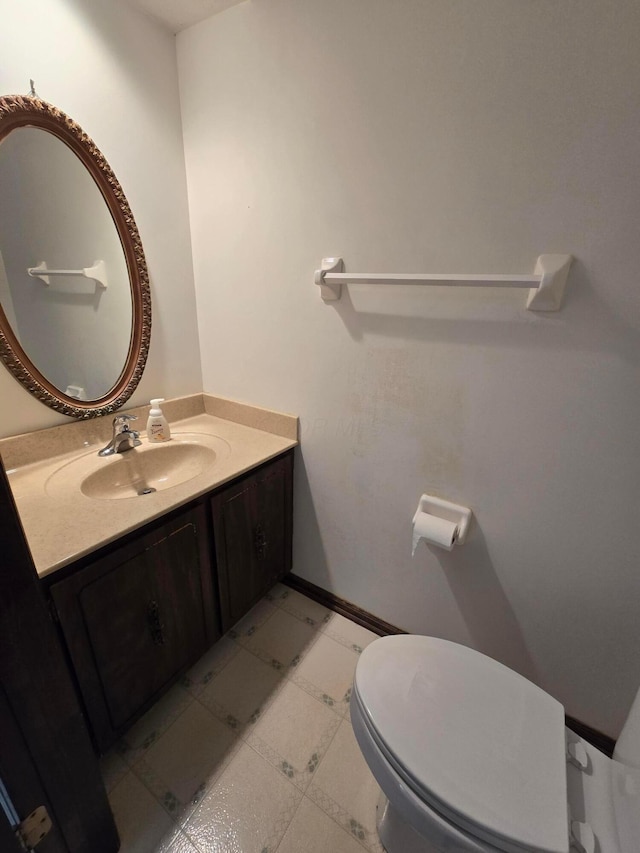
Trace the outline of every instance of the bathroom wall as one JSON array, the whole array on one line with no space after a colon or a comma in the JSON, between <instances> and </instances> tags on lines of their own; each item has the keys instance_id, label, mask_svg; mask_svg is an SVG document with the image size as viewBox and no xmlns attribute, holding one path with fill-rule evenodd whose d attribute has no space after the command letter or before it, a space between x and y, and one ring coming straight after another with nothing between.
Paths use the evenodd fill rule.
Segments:
<instances>
[{"instance_id":1,"label":"bathroom wall","mask_svg":"<svg viewBox=\"0 0 640 853\"><path fill-rule=\"evenodd\" d=\"M177 41L204 390L300 414L302 442L296 473L295 572L407 630L436 634L475 646L535 679L565 704L568 713L615 736L640 678L639 559L640 288L639 191L640 7L635 0L538 0L533 4L503 0L250 0L181 33ZM312 277L323 256L342 255L349 271L530 273L539 253L575 255L563 310L546 316L527 312L523 291L350 288L339 303L323 305ZM450 553L422 546L411 560L411 519L422 491L472 506L477 522L468 543Z\"/></svg>"},{"instance_id":2,"label":"bathroom wall","mask_svg":"<svg viewBox=\"0 0 640 853\"><path fill-rule=\"evenodd\" d=\"M196 316L174 37L120 0L101 3L90 0L32 0L22 3L0 0L0 94L27 94L31 77L41 98L51 102L75 119L100 147L123 186L143 240L152 288L153 328L150 352L145 374L131 402L142 405L154 396L175 396L199 391L202 387ZM30 396L0 365L0 437L68 421Z\"/></svg>"}]
</instances>

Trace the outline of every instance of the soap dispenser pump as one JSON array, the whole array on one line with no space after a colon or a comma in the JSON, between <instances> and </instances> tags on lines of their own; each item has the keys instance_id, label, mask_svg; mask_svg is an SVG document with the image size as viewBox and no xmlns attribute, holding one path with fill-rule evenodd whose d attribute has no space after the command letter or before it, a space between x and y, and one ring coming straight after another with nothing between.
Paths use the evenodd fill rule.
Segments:
<instances>
[{"instance_id":1,"label":"soap dispenser pump","mask_svg":"<svg viewBox=\"0 0 640 853\"><path fill-rule=\"evenodd\" d=\"M151 443L168 441L171 438L169 425L160 407L160 403L164 402L164 398L151 399L151 407L147 423L147 438Z\"/></svg>"}]
</instances>

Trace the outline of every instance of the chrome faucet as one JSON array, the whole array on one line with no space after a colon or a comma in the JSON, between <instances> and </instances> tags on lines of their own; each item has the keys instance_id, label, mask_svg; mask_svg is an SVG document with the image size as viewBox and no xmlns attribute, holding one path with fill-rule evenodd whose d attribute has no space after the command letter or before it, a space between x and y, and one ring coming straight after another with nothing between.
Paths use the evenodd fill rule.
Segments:
<instances>
[{"instance_id":1,"label":"chrome faucet","mask_svg":"<svg viewBox=\"0 0 640 853\"><path fill-rule=\"evenodd\" d=\"M118 453L122 453L134 448L142 443L139 439L139 432L135 430L131 430L129 426L130 421L137 420L136 416L124 414L115 417L113 421L113 434L111 440L103 449L98 452L98 456L109 456Z\"/></svg>"}]
</instances>

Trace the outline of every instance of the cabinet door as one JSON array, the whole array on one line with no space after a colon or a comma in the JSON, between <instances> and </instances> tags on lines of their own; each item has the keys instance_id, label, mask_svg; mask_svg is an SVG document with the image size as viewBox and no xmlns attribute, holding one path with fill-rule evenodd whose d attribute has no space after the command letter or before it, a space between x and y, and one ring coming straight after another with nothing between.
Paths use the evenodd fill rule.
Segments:
<instances>
[{"instance_id":1,"label":"cabinet door","mask_svg":"<svg viewBox=\"0 0 640 853\"><path fill-rule=\"evenodd\" d=\"M79 601L114 729L122 727L151 695L156 694L184 663L205 648L205 637L198 557L196 527L190 522L172 532L85 587L80 593Z\"/></svg>"},{"instance_id":2,"label":"cabinet door","mask_svg":"<svg viewBox=\"0 0 640 853\"><path fill-rule=\"evenodd\" d=\"M202 550L198 526L206 520L200 507L141 537L138 541L119 549L68 579L52 586L51 591L98 745L103 749L187 666L195 661L217 636L211 636L211 615L203 589L203 577L211 568L200 563Z\"/></svg>"},{"instance_id":3,"label":"cabinet door","mask_svg":"<svg viewBox=\"0 0 640 853\"><path fill-rule=\"evenodd\" d=\"M263 594L291 569L291 558L292 454L287 454L214 496L212 503L215 543L223 627L225 631L239 620Z\"/></svg>"}]
</instances>

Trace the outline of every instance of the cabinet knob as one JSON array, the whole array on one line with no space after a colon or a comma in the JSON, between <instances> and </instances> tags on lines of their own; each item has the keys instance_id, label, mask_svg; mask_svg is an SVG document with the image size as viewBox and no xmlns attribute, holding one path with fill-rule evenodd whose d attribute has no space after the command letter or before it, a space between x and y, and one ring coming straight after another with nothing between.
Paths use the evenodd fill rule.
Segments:
<instances>
[{"instance_id":1,"label":"cabinet knob","mask_svg":"<svg viewBox=\"0 0 640 853\"><path fill-rule=\"evenodd\" d=\"M266 555L268 543L266 539L262 524L258 524L255 529L254 536L254 548L258 559L262 560L266 559Z\"/></svg>"},{"instance_id":2,"label":"cabinet knob","mask_svg":"<svg viewBox=\"0 0 640 853\"><path fill-rule=\"evenodd\" d=\"M147 606L147 620L150 633L152 640L155 645L164 645L165 641L164 632L164 626L161 621L158 603L154 600L150 600Z\"/></svg>"}]
</instances>

